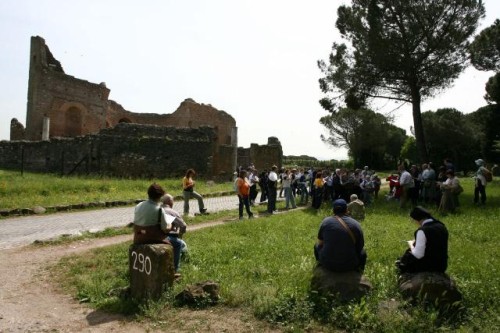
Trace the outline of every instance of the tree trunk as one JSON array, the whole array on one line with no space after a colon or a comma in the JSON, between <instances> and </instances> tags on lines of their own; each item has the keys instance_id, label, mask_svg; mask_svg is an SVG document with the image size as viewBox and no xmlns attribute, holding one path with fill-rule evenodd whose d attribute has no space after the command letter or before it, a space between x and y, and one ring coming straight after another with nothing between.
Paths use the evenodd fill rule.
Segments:
<instances>
[{"instance_id":1,"label":"tree trunk","mask_svg":"<svg viewBox=\"0 0 500 333\"><path fill-rule=\"evenodd\" d=\"M420 159L419 163L427 163L429 162L428 158L428 154L426 146L426 143L424 135L423 124L421 114L421 100L420 91L417 88L412 94L412 108L414 128L417 150L418 155Z\"/></svg>"}]
</instances>

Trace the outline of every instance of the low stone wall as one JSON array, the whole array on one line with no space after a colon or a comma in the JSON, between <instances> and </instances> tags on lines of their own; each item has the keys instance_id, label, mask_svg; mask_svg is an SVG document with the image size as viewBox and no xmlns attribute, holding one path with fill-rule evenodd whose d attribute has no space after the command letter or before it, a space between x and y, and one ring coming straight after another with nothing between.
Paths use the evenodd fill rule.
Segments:
<instances>
[{"instance_id":1,"label":"low stone wall","mask_svg":"<svg viewBox=\"0 0 500 333\"><path fill-rule=\"evenodd\" d=\"M183 128L162 127L151 125L126 124L122 123L111 129L102 130L99 134L72 138L53 138L49 141L0 141L0 168L8 169L50 173L58 173L63 175L93 173L121 177L148 178L181 177L188 168L194 168L200 176L211 177L214 173L212 160L219 158L216 155L215 130L209 127L195 129Z\"/></svg>"}]
</instances>

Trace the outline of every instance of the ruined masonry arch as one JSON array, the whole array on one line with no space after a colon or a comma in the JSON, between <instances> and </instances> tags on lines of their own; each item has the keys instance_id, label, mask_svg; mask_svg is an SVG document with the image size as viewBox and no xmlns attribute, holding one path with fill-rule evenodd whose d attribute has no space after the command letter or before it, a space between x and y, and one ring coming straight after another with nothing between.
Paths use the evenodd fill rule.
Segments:
<instances>
[{"instance_id":1,"label":"ruined masonry arch","mask_svg":"<svg viewBox=\"0 0 500 333\"><path fill-rule=\"evenodd\" d=\"M84 128L85 118L88 112L86 108L83 104L76 102L67 102L62 105L60 109L60 113L63 117L63 130L64 136L72 137L87 134L87 132Z\"/></svg>"}]
</instances>

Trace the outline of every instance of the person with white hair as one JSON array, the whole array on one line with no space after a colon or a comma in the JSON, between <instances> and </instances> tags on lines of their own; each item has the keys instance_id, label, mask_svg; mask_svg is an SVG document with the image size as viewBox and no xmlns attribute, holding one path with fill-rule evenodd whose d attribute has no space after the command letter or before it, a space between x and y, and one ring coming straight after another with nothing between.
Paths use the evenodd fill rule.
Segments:
<instances>
[{"instance_id":1,"label":"person with white hair","mask_svg":"<svg viewBox=\"0 0 500 333\"><path fill-rule=\"evenodd\" d=\"M178 212L173 209L174 200L173 196L167 193L161 197L162 208L164 212L169 218L171 222L170 228L161 226L163 230L167 235L168 240L172 246L174 251L174 259L175 277L177 278L181 277L179 271L181 254L187 252L187 246L185 242L182 238L183 234L186 232L187 226L182 217Z\"/></svg>"},{"instance_id":2,"label":"person with white hair","mask_svg":"<svg viewBox=\"0 0 500 333\"><path fill-rule=\"evenodd\" d=\"M347 206L347 214L359 222L363 221L365 217L365 206L363 201L359 200L357 195L353 193L350 197L350 201Z\"/></svg>"},{"instance_id":3,"label":"person with white hair","mask_svg":"<svg viewBox=\"0 0 500 333\"><path fill-rule=\"evenodd\" d=\"M487 183L485 175L488 171L485 167L485 163L482 159L478 159L474 161L477 166L478 166L478 170L476 171L475 178L474 202L475 205L479 204L479 202L483 205L485 204L486 200L486 185Z\"/></svg>"}]
</instances>

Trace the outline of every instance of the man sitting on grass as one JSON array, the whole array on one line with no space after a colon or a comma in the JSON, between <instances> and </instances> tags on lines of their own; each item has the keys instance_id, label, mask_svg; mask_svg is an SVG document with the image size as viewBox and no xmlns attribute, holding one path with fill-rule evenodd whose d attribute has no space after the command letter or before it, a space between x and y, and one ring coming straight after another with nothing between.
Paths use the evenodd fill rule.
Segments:
<instances>
[{"instance_id":1,"label":"man sitting on grass","mask_svg":"<svg viewBox=\"0 0 500 333\"><path fill-rule=\"evenodd\" d=\"M318 234L318 241L314 248L315 257L321 266L330 271L337 272L341 272L356 271L363 272L366 262L367 256L364 247L364 238L360 223L351 217L345 215L347 211L347 204L345 200L341 199L336 199L333 204L334 216L326 217L322 222Z\"/></svg>"}]
</instances>

